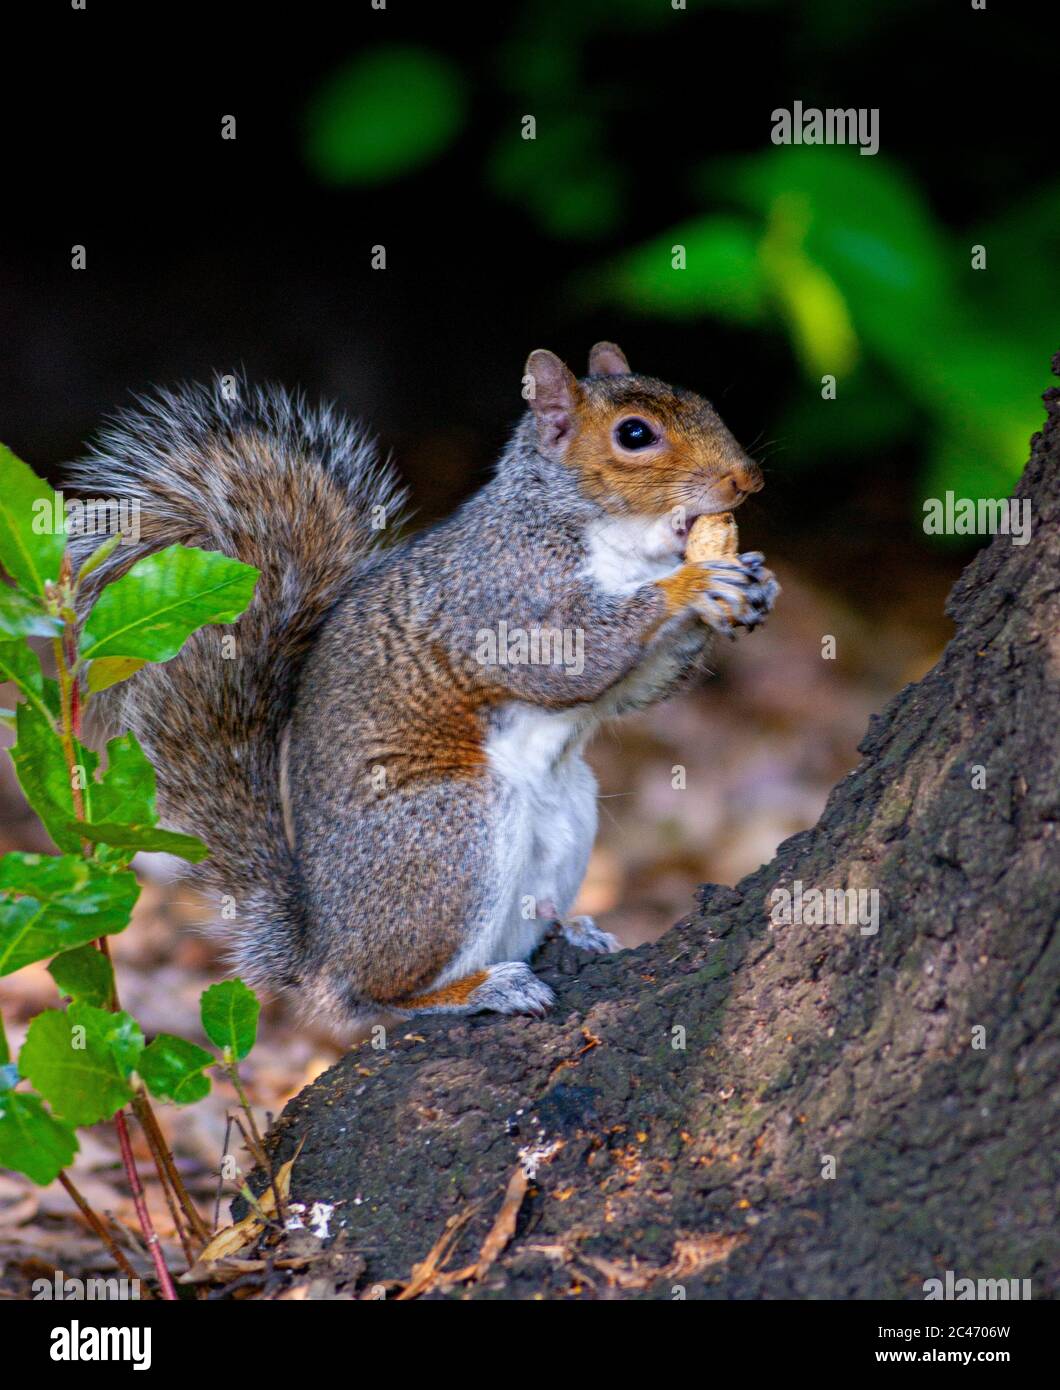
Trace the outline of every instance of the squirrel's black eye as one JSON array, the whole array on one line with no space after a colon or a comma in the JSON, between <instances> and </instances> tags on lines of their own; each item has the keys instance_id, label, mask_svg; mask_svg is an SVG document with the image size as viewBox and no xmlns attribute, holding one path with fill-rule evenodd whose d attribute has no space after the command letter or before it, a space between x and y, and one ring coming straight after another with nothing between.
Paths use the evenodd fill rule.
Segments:
<instances>
[{"instance_id":1,"label":"squirrel's black eye","mask_svg":"<svg viewBox=\"0 0 1060 1390\"><path fill-rule=\"evenodd\" d=\"M644 448L656 442L657 437L653 429L644 420L637 418L631 418L621 422L617 428L616 433L617 440L622 447L628 450L635 450Z\"/></svg>"}]
</instances>

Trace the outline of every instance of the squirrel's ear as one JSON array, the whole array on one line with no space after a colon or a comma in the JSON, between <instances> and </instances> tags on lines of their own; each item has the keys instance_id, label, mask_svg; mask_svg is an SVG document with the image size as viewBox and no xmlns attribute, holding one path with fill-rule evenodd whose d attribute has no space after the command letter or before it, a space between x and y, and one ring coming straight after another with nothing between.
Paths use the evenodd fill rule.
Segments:
<instances>
[{"instance_id":1,"label":"squirrel's ear","mask_svg":"<svg viewBox=\"0 0 1060 1390\"><path fill-rule=\"evenodd\" d=\"M573 427L573 417L578 389L577 381L567 366L553 352L538 348L529 354L524 371L524 394L535 416L539 439L545 446L556 446L567 441Z\"/></svg>"},{"instance_id":2,"label":"squirrel's ear","mask_svg":"<svg viewBox=\"0 0 1060 1390\"><path fill-rule=\"evenodd\" d=\"M590 352L588 369L589 375L598 375L613 376L630 374L630 367L624 354L617 344L604 341L594 345Z\"/></svg>"}]
</instances>

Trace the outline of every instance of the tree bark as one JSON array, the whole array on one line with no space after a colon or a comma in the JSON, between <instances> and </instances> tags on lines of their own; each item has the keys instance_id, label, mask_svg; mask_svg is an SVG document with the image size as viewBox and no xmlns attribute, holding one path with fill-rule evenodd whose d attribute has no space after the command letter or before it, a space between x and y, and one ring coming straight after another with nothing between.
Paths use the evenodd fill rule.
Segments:
<instances>
[{"instance_id":1,"label":"tree bark","mask_svg":"<svg viewBox=\"0 0 1060 1390\"><path fill-rule=\"evenodd\" d=\"M699 909L656 943L612 957L579 960L551 945L537 964L560 998L548 1018L439 1019L393 1029L385 1051L363 1043L288 1105L271 1138L278 1162L294 1156L293 1199L337 1203L331 1231L343 1230L328 1277L335 1292L408 1278L455 1216L452 1248L438 1264L463 1276L451 1282L422 1270L419 1286L428 1296L568 1297L749 1298L918 1298L929 1277L1031 1278L1035 1298L1060 1294L1057 1226L1060 906L1060 388L1046 393L1048 418L1015 495L1032 503L1033 539L1022 547L1000 534L969 563L947 605L957 629L938 665L870 721L860 766L834 789L817 826L782 843L774 860L731 889L710 884L698 893ZM879 890L879 927L772 923L775 888ZM520 1165L533 1174L523 1195Z\"/></svg>"}]
</instances>

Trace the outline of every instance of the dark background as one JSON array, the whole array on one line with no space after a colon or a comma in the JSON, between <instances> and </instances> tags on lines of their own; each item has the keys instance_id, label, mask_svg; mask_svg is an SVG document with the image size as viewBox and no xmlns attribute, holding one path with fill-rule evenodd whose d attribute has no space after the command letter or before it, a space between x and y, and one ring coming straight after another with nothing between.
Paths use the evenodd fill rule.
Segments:
<instances>
[{"instance_id":1,"label":"dark background","mask_svg":"<svg viewBox=\"0 0 1060 1390\"><path fill-rule=\"evenodd\" d=\"M13 7L5 79L5 214L0 241L0 296L4 311L0 438L53 478L108 411L142 388L244 364L249 373L329 396L372 421L412 482L424 517L444 512L487 468L519 408L519 377L528 350L547 344L583 370L587 347L600 336L619 340L635 367L713 397L738 437L764 454L769 485L755 512L761 532L868 604L893 601L885 570L954 563L918 533L920 499L945 482L964 494L1004 495L1024 458L1018 441L1036 427L1057 316L1052 44L1040 20L997 3L978 13L967 3L705 3L675 13L667 0L532 0L505 6L446 4L252 5L149 7L88 1L88 6ZM814 150L843 160L839 204L856 206L862 181L886 165L911 191L955 279L931 363L908 365L924 335L899 331L909 305L895 295L892 341L859 323L857 294L826 254L810 254L844 295L860 346L857 369L839 375L839 399L821 404L818 366L801 365L776 292L756 324L698 306L694 284L675 313L596 287L601 269L678 224L733 212L723 168L705 195L699 171L768 154L771 110L799 98L807 105L880 107L881 154ZM437 152L369 177L314 168L305 149L322 85L384 50L412 47L444 65L456 85L463 116ZM384 143L392 110L410 107L428 128L436 114L411 73L408 87L338 115L355 147ZM957 461L945 453L961 405L945 398L962 384L976 404L996 388L998 429L960 440ZM883 221L868 256L918 255L918 247ZM991 258L986 273L967 270L969 245L984 240ZM527 152L518 125L527 111L538 117L538 142ZM70 270L71 245L86 246L88 270ZM370 270L370 248L387 246L387 270ZM237 140L219 138L223 114L237 116ZM825 232L833 210L813 210Z\"/></svg>"}]
</instances>

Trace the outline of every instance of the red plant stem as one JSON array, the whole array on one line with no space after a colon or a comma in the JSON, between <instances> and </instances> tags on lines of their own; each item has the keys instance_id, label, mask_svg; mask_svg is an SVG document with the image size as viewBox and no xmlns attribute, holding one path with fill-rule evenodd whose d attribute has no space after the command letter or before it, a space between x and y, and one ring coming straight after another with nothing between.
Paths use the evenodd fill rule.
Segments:
<instances>
[{"instance_id":1,"label":"red plant stem","mask_svg":"<svg viewBox=\"0 0 1060 1390\"><path fill-rule=\"evenodd\" d=\"M130 1186L138 1219L153 1261L164 1300L176 1301L177 1295L162 1249L149 1212L133 1154L123 1110L119 1110L114 1117L121 1150L123 1163Z\"/></svg>"},{"instance_id":2,"label":"red plant stem","mask_svg":"<svg viewBox=\"0 0 1060 1390\"><path fill-rule=\"evenodd\" d=\"M203 1244L208 1243L211 1233L185 1186L146 1093L141 1090L134 1096L133 1107L143 1129L160 1172L169 1182L194 1237ZM188 1258L192 1264L192 1257L189 1253Z\"/></svg>"},{"instance_id":3,"label":"red plant stem","mask_svg":"<svg viewBox=\"0 0 1060 1390\"><path fill-rule=\"evenodd\" d=\"M140 1090L134 1094L133 1107L144 1133L168 1202L172 1190L194 1236L204 1245L210 1240L210 1234L176 1167L173 1157L165 1140L146 1091ZM116 979L112 969L112 992L109 1008L115 1012L120 1010ZM180 1222L173 1218L190 1266L193 1260ZM108 938L101 936L95 943L97 949L111 962Z\"/></svg>"},{"instance_id":4,"label":"red plant stem","mask_svg":"<svg viewBox=\"0 0 1060 1390\"><path fill-rule=\"evenodd\" d=\"M71 686L71 720L74 735L79 741L82 735L81 722L80 681L75 677Z\"/></svg>"},{"instance_id":5,"label":"red plant stem","mask_svg":"<svg viewBox=\"0 0 1060 1390\"><path fill-rule=\"evenodd\" d=\"M74 774L76 763L75 738L72 715L71 680L65 659L64 644L62 638L54 638L54 647L60 693L62 724L60 735L71 780L71 792L76 820L85 820L82 790Z\"/></svg>"},{"instance_id":6,"label":"red plant stem","mask_svg":"<svg viewBox=\"0 0 1060 1390\"><path fill-rule=\"evenodd\" d=\"M175 1196L168 1178L168 1171L158 1164L158 1157L150 1138L144 1131L147 1137L169 1213L189 1267L194 1263L194 1256ZM137 1115L143 1128L142 1112L136 1108Z\"/></svg>"},{"instance_id":7,"label":"red plant stem","mask_svg":"<svg viewBox=\"0 0 1060 1390\"><path fill-rule=\"evenodd\" d=\"M119 1249L110 1233L106 1228L102 1220L91 1207L65 1171L61 1171L58 1176L60 1182L94 1232L111 1254L119 1268L134 1281L138 1282L138 1277L123 1252ZM152 1297L148 1289L148 1297Z\"/></svg>"}]
</instances>

